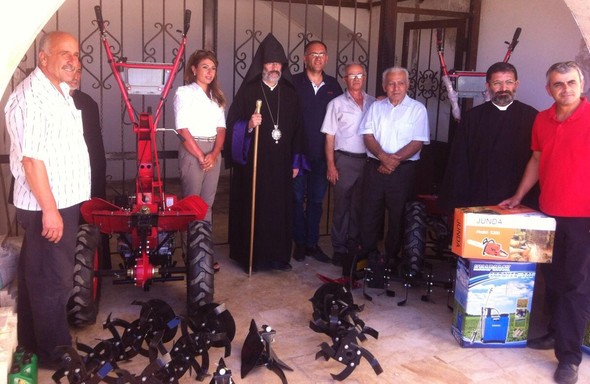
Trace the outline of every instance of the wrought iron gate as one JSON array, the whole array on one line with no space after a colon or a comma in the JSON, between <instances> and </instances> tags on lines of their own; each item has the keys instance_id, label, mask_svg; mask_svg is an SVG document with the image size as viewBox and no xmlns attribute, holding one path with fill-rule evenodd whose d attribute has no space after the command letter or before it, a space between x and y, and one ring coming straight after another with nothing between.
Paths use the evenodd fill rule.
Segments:
<instances>
[{"instance_id":1,"label":"wrought iron gate","mask_svg":"<svg viewBox=\"0 0 590 384\"><path fill-rule=\"evenodd\" d=\"M402 61L402 66L406 67L410 73L410 87L408 93L427 107L431 131L430 134L431 144L423 148L415 189L416 193L435 194L444 174L448 150L448 142L453 130L457 123L451 115L451 105L447 96L442 80L441 68L437 48L437 28L444 28L444 49L447 63L452 63L454 69L463 69L464 46L466 25L466 19L450 19L419 22L405 22L404 27Z\"/></svg>"},{"instance_id":2,"label":"wrought iron gate","mask_svg":"<svg viewBox=\"0 0 590 384\"><path fill-rule=\"evenodd\" d=\"M221 86L231 104L232 96L239 87L260 41L271 31L285 47L292 74L303 71L303 48L308 41L318 39L328 46L329 60L325 72L340 79L345 65L352 62L362 63L368 71L367 91L371 94L381 93L377 64L379 29L384 22L380 18L384 2L368 0L104 0L67 0L50 20L42 32L57 29L72 32L79 40L84 71L80 88L98 102L101 115L101 123L108 158L107 173L113 181L133 179L137 170L135 162L135 136L126 117L126 112L101 46L93 6L100 5L109 30L115 56L135 61L171 62L175 56L185 8L192 11L191 29L188 34L186 55L211 43L210 34L216 35L210 48L215 49L220 63L218 71ZM437 123L432 128L434 141L445 141L448 134L449 108L444 103L445 96L440 84L440 74L432 53L433 32L435 25L458 31L447 33L446 48L449 55L455 48L455 64L459 66L462 49L457 45L464 33L465 19L424 22L405 22L403 61L385 64L408 66L412 75L412 95L427 105L431 119ZM168 133L158 137L161 154L163 180L178 176L176 153L179 144L177 139ZM34 43L21 62L5 95L36 66L37 43ZM171 96L163 109L161 127L174 128ZM135 95L131 101L141 111L157 103L156 97ZM173 88L182 85L182 76L177 76ZM399 9L406 14L414 12L411 8ZM427 11L431 16L440 11ZM324 232L328 232L327 218Z\"/></svg>"}]
</instances>

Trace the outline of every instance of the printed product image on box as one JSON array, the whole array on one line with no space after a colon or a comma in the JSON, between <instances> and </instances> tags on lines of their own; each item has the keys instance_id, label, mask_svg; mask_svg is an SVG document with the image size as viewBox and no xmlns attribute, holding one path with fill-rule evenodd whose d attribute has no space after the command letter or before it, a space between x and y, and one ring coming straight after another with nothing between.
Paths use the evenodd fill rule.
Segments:
<instances>
[{"instance_id":1,"label":"printed product image on box","mask_svg":"<svg viewBox=\"0 0 590 384\"><path fill-rule=\"evenodd\" d=\"M528 331L535 277L535 263L507 262L496 262L481 260L460 259L458 259L453 318L452 333L462 347L525 347Z\"/></svg>"},{"instance_id":2,"label":"printed product image on box","mask_svg":"<svg viewBox=\"0 0 590 384\"><path fill-rule=\"evenodd\" d=\"M524 206L508 209L497 206L483 206L481 207L468 207L455 209L453 228L452 251L461 257L478 259L525 262L550 263L552 258L555 228L555 219Z\"/></svg>"}]
</instances>

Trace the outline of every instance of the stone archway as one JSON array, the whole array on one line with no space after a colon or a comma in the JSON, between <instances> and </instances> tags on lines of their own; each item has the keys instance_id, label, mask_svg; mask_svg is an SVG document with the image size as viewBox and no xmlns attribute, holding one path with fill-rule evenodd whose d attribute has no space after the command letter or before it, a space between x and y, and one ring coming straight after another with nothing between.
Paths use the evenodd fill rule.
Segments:
<instances>
[{"instance_id":1,"label":"stone archway","mask_svg":"<svg viewBox=\"0 0 590 384\"><path fill-rule=\"evenodd\" d=\"M590 50L590 3L586 0L564 0L565 3L570 10L579 28L589 50Z\"/></svg>"},{"instance_id":2,"label":"stone archway","mask_svg":"<svg viewBox=\"0 0 590 384\"><path fill-rule=\"evenodd\" d=\"M0 52L0 89L4 89L22 57L41 29L62 4L66 0L46 0L42 1L34 0L21 0L17 2L3 2L0 6L0 14L4 16L0 22L0 36L6 36L3 42L3 48ZM590 3L586 0L563 0L571 12L585 40L586 44L590 48Z\"/></svg>"},{"instance_id":3,"label":"stone archway","mask_svg":"<svg viewBox=\"0 0 590 384\"><path fill-rule=\"evenodd\" d=\"M11 1L5 1L0 6L0 36L5 36L2 40L3 49L0 53L0 89L4 90L19 63L30 46L42 28L56 11L61 7L65 0L46 0L42 1L34 0L20 0L15 2Z\"/></svg>"}]
</instances>

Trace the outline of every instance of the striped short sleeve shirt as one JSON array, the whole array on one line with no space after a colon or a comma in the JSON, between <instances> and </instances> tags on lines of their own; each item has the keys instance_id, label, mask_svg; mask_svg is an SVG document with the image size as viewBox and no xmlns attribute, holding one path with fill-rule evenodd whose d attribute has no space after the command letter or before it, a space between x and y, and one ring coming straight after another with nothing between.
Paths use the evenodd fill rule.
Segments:
<instances>
[{"instance_id":1,"label":"striped short sleeve shirt","mask_svg":"<svg viewBox=\"0 0 590 384\"><path fill-rule=\"evenodd\" d=\"M26 180L22 159L27 157L43 161L47 171L50 187L59 209L67 208L86 200L90 197L90 167L88 151L83 136L81 112L77 110L69 93L69 87L64 83L60 84L63 94L58 91L40 69L36 69L18 85L10 96L5 108L6 125L11 139L10 156L10 169L15 178L14 197L14 205L18 208L26 210L37 211L41 209Z\"/></svg>"}]
</instances>

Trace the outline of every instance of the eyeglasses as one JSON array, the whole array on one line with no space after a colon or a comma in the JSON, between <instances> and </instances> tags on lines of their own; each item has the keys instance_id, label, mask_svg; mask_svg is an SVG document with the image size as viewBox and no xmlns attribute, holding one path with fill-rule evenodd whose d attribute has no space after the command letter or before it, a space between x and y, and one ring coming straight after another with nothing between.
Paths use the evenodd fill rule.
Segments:
<instances>
[{"instance_id":1,"label":"eyeglasses","mask_svg":"<svg viewBox=\"0 0 590 384\"><path fill-rule=\"evenodd\" d=\"M307 55L310 56L313 58L323 58L328 54L325 52L311 52Z\"/></svg>"},{"instance_id":2,"label":"eyeglasses","mask_svg":"<svg viewBox=\"0 0 590 384\"><path fill-rule=\"evenodd\" d=\"M363 78L364 76L364 74L360 73L356 74L351 74L344 76L352 80L358 79L359 80Z\"/></svg>"},{"instance_id":3,"label":"eyeglasses","mask_svg":"<svg viewBox=\"0 0 590 384\"><path fill-rule=\"evenodd\" d=\"M492 87L499 87L503 85L509 86L514 86L516 83L516 81L512 80L509 80L505 81L495 81L491 83L490 83Z\"/></svg>"}]
</instances>

